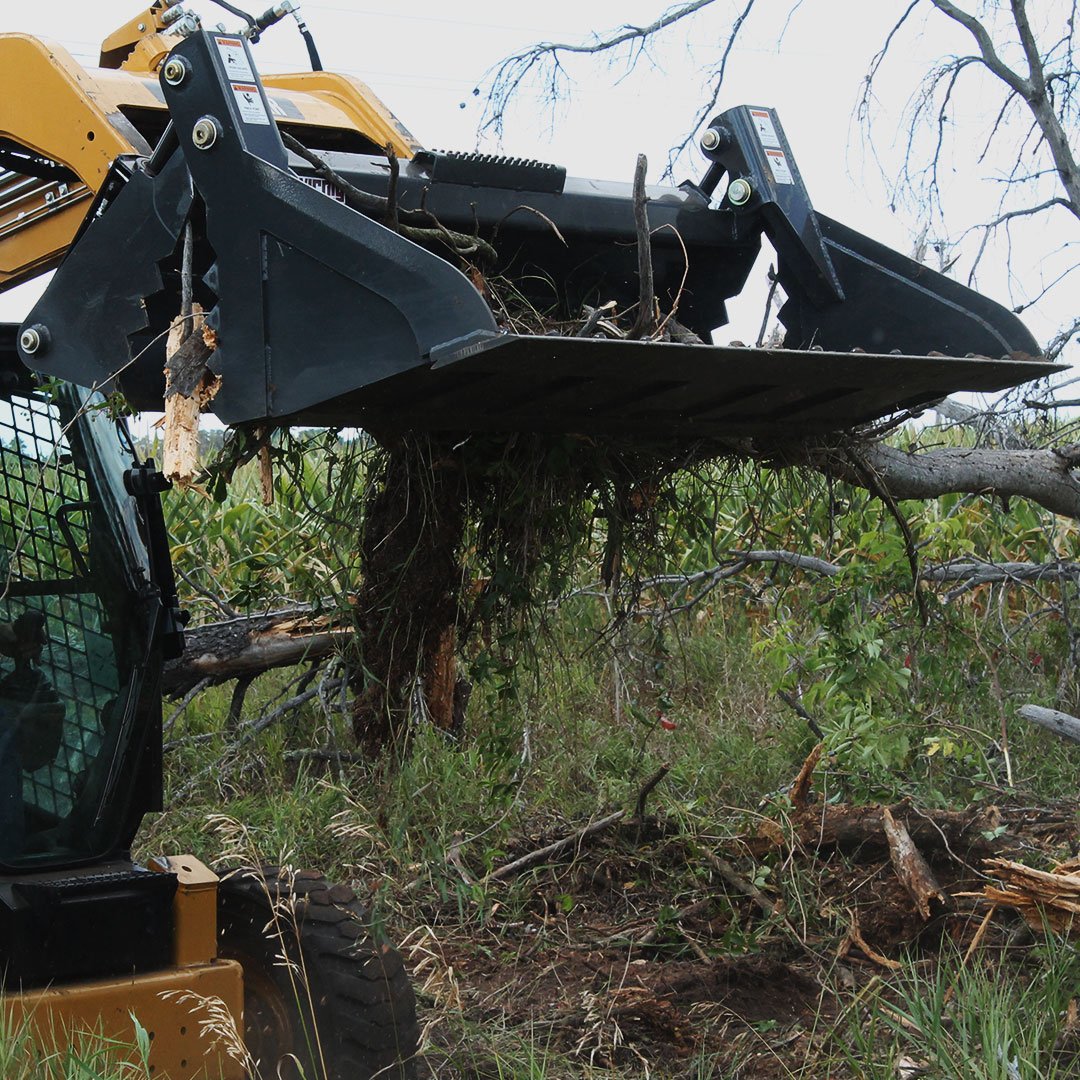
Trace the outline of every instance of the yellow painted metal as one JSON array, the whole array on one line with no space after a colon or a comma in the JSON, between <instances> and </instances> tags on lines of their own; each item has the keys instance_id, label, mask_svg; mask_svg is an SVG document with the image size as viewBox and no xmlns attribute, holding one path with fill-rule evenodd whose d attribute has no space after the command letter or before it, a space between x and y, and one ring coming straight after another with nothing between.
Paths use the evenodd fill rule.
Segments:
<instances>
[{"instance_id":1,"label":"yellow painted metal","mask_svg":"<svg viewBox=\"0 0 1080 1080\"><path fill-rule=\"evenodd\" d=\"M139 131L155 127L145 121L155 113L158 130L164 126L165 107L156 72L179 36L163 31L162 13L152 6L108 37L102 47L102 60L111 67L84 69L59 45L22 34L0 34L0 136L70 169L78 179L72 182L40 181L0 170L0 291L52 269L61 261L86 213L91 198L100 189L116 156L149 153L151 147ZM422 147L371 89L360 80L326 71L266 76L264 80L272 111L282 127L360 133L378 147L390 145L398 157L409 158Z\"/></svg>"},{"instance_id":2,"label":"yellow painted metal","mask_svg":"<svg viewBox=\"0 0 1080 1080\"><path fill-rule=\"evenodd\" d=\"M345 121L332 126L354 130L364 135L380 147L390 144L396 156L409 159L423 147L371 89L361 80L329 72L301 72L301 73L263 76L263 81L273 104L274 90L289 91L288 96L304 114L305 107L317 116L311 105L317 101ZM286 127L290 121L279 117L279 123ZM303 123L320 123L305 117Z\"/></svg>"},{"instance_id":3,"label":"yellow painted metal","mask_svg":"<svg viewBox=\"0 0 1080 1080\"><path fill-rule=\"evenodd\" d=\"M167 25L163 17L166 8L158 1L130 20L107 37L102 43L99 63L102 68L119 67L126 64L132 51L148 38L160 35Z\"/></svg>"},{"instance_id":4,"label":"yellow painted metal","mask_svg":"<svg viewBox=\"0 0 1080 1080\"><path fill-rule=\"evenodd\" d=\"M133 1013L151 1036L150 1063L153 1075L171 1080L242 1080L246 1075L242 1062L228 1053L225 1043L216 1045L201 1027L201 1022L212 1019L210 1009L224 1008L222 1015L232 1018L233 1046L243 1028L243 977L240 964L228 960L134 977L103 980L5 996L5 1004L14 1025L27 1020L39 1045L47 1050L69 1046L78 1032L96 1032L129 1044L134 1041Z\"/></svg>"},{"instance_id":5,"label":"yellow painted metal","mask_svg":"<svg viewBox=\"0 0 1080 1080\"><path fill-rule=\"evenodd\" d=\"M178 967L211 962L217 957L217 896L218 876L192 855L180 855L151 860L149 868L175 874L178 883L173 905L173 961Z\"/></svg>"},{"instance_id":6,"label":"yellow painted metal","mask_svg":"<svg viewBox=\"0 0 1080 1080\"><path fill-rule=\"evenodd\" d=\"M174 45L181 39L177 35L151 34L141 39L119 67L123 71L154 76L155 83L157 72Z\"/></svg>"},{"instance_id":7,"label":"yellow painted metal","mask_svg":"<svg viewBox=\"0 0 1080 1080\"><path fill-rule=\"evenodd\" d=\"M40 189L31 197L10 189L20 178L8 178L0 192L0 279L0 288L23 281L58 264L86 212L88 197L100 187L115 156L133 151L132 140L116 128L112 114L95 99L88 76L63 48L22 34L0 35L0 136L71 169L80 181L70 199L53 207L58 188Z\"/></svg>"}]
</instances>

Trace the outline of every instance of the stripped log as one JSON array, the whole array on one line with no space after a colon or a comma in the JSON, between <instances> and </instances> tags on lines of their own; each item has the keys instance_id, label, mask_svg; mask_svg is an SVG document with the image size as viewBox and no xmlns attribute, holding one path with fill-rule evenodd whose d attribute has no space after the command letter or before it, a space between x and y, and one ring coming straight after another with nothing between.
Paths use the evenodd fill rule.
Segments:
<instances>
[{"instance_id":1,"label":"stripped log","mask_svg":"<svg viewBox=\"0 0 1080 1080\"><path fill-rule=\"evenodd\" d=\"M914 902L919 913L925 922L935 912L951 906L950 901L935 878L926 860L913 841L907 829L902 822L898 822L888 808L883 808L882 815L884 830L889 844L891 861L899 879Z\"/></svg>"},{"instance_id":2,"label":"stripped log","mask_svg":"<svg viewBox=\"0 0 1080 1080\"><path fill-rule=\"evenodd\" d=\"M1052 709L1029 704L1021 707L1018 712L1022 718L1047 729L1062 737L1080 743L1080 719L1067 713Z\"/></svg>"},{"instance_id":3,"label":"stripped log","mask_svg":"<svg viewBox=\"0 0 1080 1080\"><path fill-rule=\"evenodd\" d=\"M339 651L354 632L353 627L339 615L314 614L308 606L298 606L262 615L241 617L187 629L187 646L183 657L166 664L163 676L163 693L174 698L181 696L205 679L213 686L234 679L248 678L274 668L321 660Z\"/></svg>"},{"instance_id":4,"label":"stripped log","mask_svg":"<svg viewBox=\"0 0 1080 1080\"><path fill-rule=\"evenodd\" d=\"M180 316L171 323L166 345L163 472L169 480L183 487L191 485L201 468L198 455L199 417L215 397L220 385L220 378L211 372L207 363L216 345L215 333L206 326L202 310L198 304L193 304L191 318Z\"/></svg>"},{"instance_id":5,"label":"stripped log","mask_svg":"<svg viewBox=\"0 0 1080 1080\"><path fill-rule=\"evenodd\" d=\"M1047 930L1076 937L1080 924L1080 859L1072 859L1056 865L1049 871L1038 870L1015 861L996 858L984 861L985 868L1000 880L1001 885L986 885L983 891L984 898L992 904L1011 908L1019 913L1032 929L1039 932Z\"/></svg>"}]
</instances>

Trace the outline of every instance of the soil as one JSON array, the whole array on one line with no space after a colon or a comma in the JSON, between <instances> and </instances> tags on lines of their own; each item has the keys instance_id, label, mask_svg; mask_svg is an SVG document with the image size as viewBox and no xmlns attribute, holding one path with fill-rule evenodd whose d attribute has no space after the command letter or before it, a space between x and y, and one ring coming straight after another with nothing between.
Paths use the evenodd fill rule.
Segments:
<instances>
[{"instance_id":1,"label":"soil","mask_svg":"<svg viewBox=\"0 0 1080 1080\"><path fill-rule=\"evenodd\" d=\"M928 971L945 949L951 958L971 944L987 909L965 893L981 892L980 854L988 844L1000 851L1024 850L1027 862L1076 848L1076 807L1038 811L996 811L1007 830L991 840L979 833L967 849L948 844L924 852L950 903L924 922L897 876L886 850L874 844L817 850L800 839L767 855L750 855L760 837L713 847L749 883L756 878L767 901L794 905L767 918L761 904L713 873L704 841L681 836L663 822L620 823L569 861L537 870L523 897L520 882L480 917L454 902L424 904L421 914L438 943L440 978L426 965L416 981L431 1024L426 1065L433 1077L505 1078L513 1040L543 1049L547 1077L596 1075L689 1078L736 1075L742 1080L847 1075L842 1068L816 1072L813 1062L836 1060L829 1048L840 1017L869 985L895 976L890 964L912 958ZM977 943L984 958L1024 948L1020 920L1002 910ZM558 837L524 839L507 859ZM456 856L450 873L468 872Z\"/></svg>"}]
</instances>

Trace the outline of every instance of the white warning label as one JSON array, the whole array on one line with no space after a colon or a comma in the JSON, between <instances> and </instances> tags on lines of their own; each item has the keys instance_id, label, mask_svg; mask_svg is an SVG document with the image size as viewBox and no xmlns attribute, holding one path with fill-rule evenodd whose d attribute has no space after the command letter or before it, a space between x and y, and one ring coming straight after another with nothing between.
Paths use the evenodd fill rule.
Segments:
<instances>
[{"instance_id":1,"label":"white warning label","mask_svg":"<svg viewBox=\"0 0 1080 1080\"><path fill-rule=\"evenodd\" d=\"M772 118L770 111L766 109L750 109L750 115L761 144L767 148L781 148L781 143Z\"/></svg>"},{"instance_id":2,"label":"white warning label","mask_svg":"<svg viewBox=\"0 0 1080 1080\"><path fill-rule=\"evenodd\" d=\"M271 121L262 100L258 86L253 83L241 83L233 82L231 87L243 122L250 124L270 125Z\"/></svg>"},{"instance_id":3,"label":"white warning label","mask_svg":"<svg viewBox=\"0 0 1080 1080\"><path fill-rule=\"evenodd\" d=\"M781 184L793 185L795 181L787 159L782 150L766 149L765 153L770 165L776 183Z\"/></svg>"},{"instance_id":4,"label":"white warning label","mask_svg":"<svg viewBox=\"0 0 1080 1080\"><path fill-rule=\"evenodd\" d=\"M301 176L299 178L301 182L340 203L346 204L344 192L337 185L320 178Z\"/></svg>"},{"instance_id":5,"label":"white warning label","mask_svg":"<svg viewBox=\"0 0 1080 1080\"><path fill-rule=\"evenodd\" d=\"M217 36L215 41L227 75L230 81L251 82L255 80L255 75L245 50L243 40L237 37Z\"/></svg>"}]
</instances>

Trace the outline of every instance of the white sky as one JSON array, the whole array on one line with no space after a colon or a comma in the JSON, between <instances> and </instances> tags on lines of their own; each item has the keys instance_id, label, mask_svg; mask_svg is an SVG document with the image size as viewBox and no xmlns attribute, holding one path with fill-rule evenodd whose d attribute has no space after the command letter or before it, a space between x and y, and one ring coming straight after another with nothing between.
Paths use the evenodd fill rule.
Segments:
<instances>
[{"instance_id":1,"label":"white sky","mask_svg":"<svg viewBox=\"0 0 1080 1080\"><path fill-rule=\"evenodd\" d=\"M408 4L377 0L311 0L301 6L327 68L357 75L366 80L424 145L442 149L473 148L483 102L471 93L488 69L505 55L541 39L575 41L624 23L648 23L664 9L666 0L549 0L542 4L415 0ZM721 108L748 102L777 108L816 208L877 239L908 253L921 224L919 206L905 205L890 213L888 191L852 117L867 64L905 3L858 0L804 0L777 45L792 0L761 0L730 62ZM591 60L569 64L572 96L553 118L532 86L507 118L504 143L483 148L558 162L577 175L629 180L639 151L650 157L650 180L659 180L670 146L680 140L705 97L708 74L732 18L745 0L722 0L667 33L631 71L623 60ZM139 10L138 0L40 0L36 5L0 0L0 31L23 31L57 40L85 65L95 65L100 39ZM967 34L938 15L915 22L885 66L877 86L882 109L877 141L891 168L899 159L899 141L885 133L901 133L902 109L932 60L949 51L969 52ZM993 213L1001 186L990 179L1012 165L1008 157L975 162L980 148L961 136L944 169L953 231ZM1053 277L1069 253L1047 256L1067 241L1080 241L1075 221L1049 215L1025 225L1015 248L1017 281L1036 292L1041 275ZM268 33L255 50L256 62L264 72L307 69L306 51L290 19ZM963 134L990 118L998 105L988 92L961 97L949 120ZM1035 335L1044 339L1076 309L1067 284L1043 313L1024 314ZM761 316L762 292L757 287L733 308L733 326L717 338L754 337ZM989 295L1010 304L1019 299L997 259L986 263L978 284ZM32 288L0 297L0 318L17 319L32 297ZM232 30L238 21L206 0L189 2L209 26L221 21ZM702 174L703 161L693 153L676 172L676 179ZM248 1L247 7L259 12L270 0ZM1060 0L1045 0L1045 10L1056 8Z\"/></svg>"}]
</instances>

